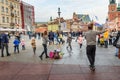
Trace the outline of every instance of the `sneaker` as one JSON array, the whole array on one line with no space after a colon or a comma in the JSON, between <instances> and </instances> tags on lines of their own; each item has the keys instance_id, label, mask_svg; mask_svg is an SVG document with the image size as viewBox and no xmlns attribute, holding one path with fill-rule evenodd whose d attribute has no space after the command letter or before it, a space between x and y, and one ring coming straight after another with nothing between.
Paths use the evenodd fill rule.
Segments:
<instances>
[{"instance_id":1,"label":"sneaker","mask_svg":"<svg viewBox=\"0 0 120 80\"><path fill-rule=\"evenodd\" d=\"M95 71L95 67L93 67L90 69L94 72Z\"/></svg>"},{"instance_id":2,"label":"sneaker","mask_svg":"<svg viewBox=\"0 0 120 80\"><path fill-rule=\"evenodd\" d=\"M91 71L95 71L95 66L93 66L89 65Z\"/></svg>"},{"instance_id":3,"label":"sneaker","mask_svg":"<svg viewBox=\"0 0 120 80\"><path fill-rule=\"evenodd\" d=\"M42 56L39 56L41 60L42 60Z\"/></svg>"},{"instance_id":4,"label":"sneaker","mask_svg":"<svg viewBox=\"0 0 120 80\"><path fill-rule=\"evenodd\" d=\"M7 54L7 56L10 56L12 54Z\"/></svg>"},{"instance_id":5,"label":"sneaker","mask_svg":"<svg viewBox=\"0 0 120 80\"><path fill-rule=\"evenodd\" d=\"M46 56L46 58L49 58L49 56Z\"/></svg>"},{"instance_id":6,"label":"sneaker","mask_svg":"<svg viewBox=\"0 0 120 80\"><path fill-rule=\"evenodd\" d=\"M5 57L3 55L0 57Z\"/></svg>"}]
</instances>

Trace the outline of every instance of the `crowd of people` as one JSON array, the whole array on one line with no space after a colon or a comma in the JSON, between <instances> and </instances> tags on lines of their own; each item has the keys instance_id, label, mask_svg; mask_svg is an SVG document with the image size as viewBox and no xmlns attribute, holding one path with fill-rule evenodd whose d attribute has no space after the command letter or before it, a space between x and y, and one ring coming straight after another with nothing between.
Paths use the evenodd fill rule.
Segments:
<instances>
[{"instance_id":1,"label":"crowd of people","mask_svg":"<svg viewBox=\"0 0 120 80\"><path fill-rule=\"evenodd\" d=\"M93 23L89 23L91 24L88 24L88 30L84 32L84 31L81 30L77 32L76 38L75 42L76 41L77 41L79 45L81 50L82 50L82 45L84 44L83 42L85 39L87 43L86 46L86 54L90 63L90 65L89 66L92 71L95 71L95 62L96 46L96 41L98 46L99 44L102 47L108 48L108 44L111 45L119 38L119 34L118 36L120 30L120 26L119 25L116 32L115 29L103 29L103 31L94 31L93 28L94 24ZM67 32L67 35L64 35L63 32L57 32L59 31L54 32L50 31L50 32L45 31L45 32L40 34L39 32L38 37L38 39L42 38L42 42L43 50L39 57L42 61L43 60L43 56L45 53L45 57L48 58L49 58L48 52L48 48L47 44L49 43L49 45L53 45L53 44L57 45L64 44L66 41L67 45L66 47L67 51L69 48L71 52L72 50L72 39L75 39L74 34L73 36L73 32ZM6 35L6 31L5 33L4 31L0 33L0 43L1 53L1 57L2 57L6 56L4 54L4 48L6 48L7 57L8 56L12 55L11 54L10 55L8 47L9 43L9 38L7 33ZM20 52L19 47L20 43L22 46L22 50L24 50L27 48L24 46L28 44L25 44L25 40L23 39L21 39L21 35L18 33L16 33L15 36L15 38L13 42L14 46L14 53L18 53ZM30 36L31 42L31 47L32 45L34 56L36 53L36 33L34 33L33 33L31 38ZM116 52L115 56L118 56L119 52L120 51L118 47L116 47ZM63 38L63 36L66 36L67 38L65 41ZM115 35L116 34L118 35Z\"/></svg>"}]
</instances>

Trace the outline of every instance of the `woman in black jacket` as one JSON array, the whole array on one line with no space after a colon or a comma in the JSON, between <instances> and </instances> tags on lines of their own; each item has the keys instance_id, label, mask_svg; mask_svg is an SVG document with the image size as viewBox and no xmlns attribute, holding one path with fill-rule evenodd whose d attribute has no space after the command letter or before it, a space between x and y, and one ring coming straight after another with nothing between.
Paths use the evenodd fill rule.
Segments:
<instances>
[{"instance_id":1,"label":"woman in black jacket","mask_svg":"<svg viewBox=\"0 0 120 80\"><path fill-rule=\"evenodd\" d=\"M113 42L113 46L115 46L118 50L116 53L116 57L117 55L119 59L120 57L120 22L118 22L117 25L117 32L118 30L117 35L115 41Z\"/></svg>"}]
</instances>

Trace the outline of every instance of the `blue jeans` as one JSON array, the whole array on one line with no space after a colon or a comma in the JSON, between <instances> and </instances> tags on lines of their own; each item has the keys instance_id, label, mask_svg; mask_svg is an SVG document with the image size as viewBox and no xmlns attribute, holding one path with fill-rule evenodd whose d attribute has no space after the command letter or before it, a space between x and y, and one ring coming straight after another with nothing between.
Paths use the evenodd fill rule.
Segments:
<instances>
[{"instance_id":1,"label":"blue jeans","mask_svg":"<svg viewBox=\"0 0 120 80\"><path fill-rule=\"evenodd\" d=\"M117 47L116 50L115 55L118 56L119 50Z\"/></svg>"},{"instance_id":2,"label":"blue jeans","mask_svg":"<svg viewBox=\"0 0 120 80\"><path fill-rule=\"evenodd\" d=\"M17 50L19 54L19 45L15 45L14 48L14 53L16 53L16 49Z\"/></svg>"},{"instance_id":3,"label":"blue jeans","mask_svg":"<svg viewBox=\"0 0 120 80\"><path fill-rule=\"evenodd\" d=\"M44 49L41 55L40 56L42 57L44 53L46 55L46 59L48 57L47 52L47 44L42 44Z\"/></svg>"}]
</instances>

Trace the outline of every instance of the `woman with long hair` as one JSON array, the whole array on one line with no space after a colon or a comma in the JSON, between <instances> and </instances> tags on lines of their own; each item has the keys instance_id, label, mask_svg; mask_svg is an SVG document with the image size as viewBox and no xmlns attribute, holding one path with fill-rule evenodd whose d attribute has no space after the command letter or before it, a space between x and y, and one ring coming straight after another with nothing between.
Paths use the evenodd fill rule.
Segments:
<instances>
[{"instance_id":1,"label":"woman with long hair","mask_svg":"<svg viewBox=\"0 0 120 80\"><path fill-rule=\"evenodd\" d=\"M42 35L42 39L43 43L42 44L44 49L41 55L39 56L42 61L43 57L42 57L45 52L46 58L50 58L49 57L47 54L47 44L49 40L48 39L47 31L45 31Z\"/></svg>"}]
</instances>

